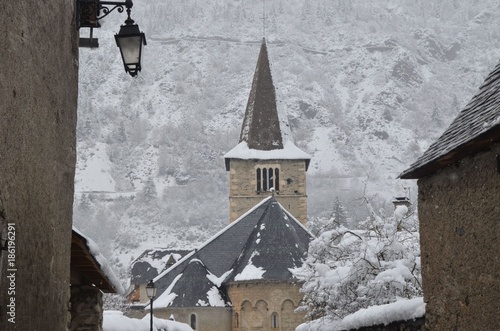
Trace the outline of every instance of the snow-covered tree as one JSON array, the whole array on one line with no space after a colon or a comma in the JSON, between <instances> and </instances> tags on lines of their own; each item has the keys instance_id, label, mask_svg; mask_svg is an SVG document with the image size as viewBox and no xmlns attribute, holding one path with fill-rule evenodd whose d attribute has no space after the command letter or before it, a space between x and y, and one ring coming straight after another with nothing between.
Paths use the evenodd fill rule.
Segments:
<instances>
[{"instance_id":1,"label":"snow-covered tree","mask_svg":"<svg viewBox=\"0 0 500 331\"><path fill-rule=\"evenodd\" d=\"M343 204L337 195L334 200L332 208L328 216L322 216L309 220L308 225L309 229L313 234L317 236L323 232L333 230L341 226L349 227L351 222L347 212Z\"/></svg>"},{"instance_id":2,"label":"snow-covered tree","mask_svg":"<svg viewBox=\"0 0 500 331\"><path fill-rule=\"evenodd\" d=\"M394 302L399 298L411 298L422 295L418 224L417 215L408 212L407 206L399 206L392 216L386 217L375 213L369 202L367 204L370 214L366 221L360 223L361 229L351 230L343 226L322 233L310 244L307 258L302 268L295 270L295 275L304 282L301 290L304 294L304 303L301 309L307 311L308 317L315 318L327 315L340 318L366 307Z\"/></svg>"}]
</instances>

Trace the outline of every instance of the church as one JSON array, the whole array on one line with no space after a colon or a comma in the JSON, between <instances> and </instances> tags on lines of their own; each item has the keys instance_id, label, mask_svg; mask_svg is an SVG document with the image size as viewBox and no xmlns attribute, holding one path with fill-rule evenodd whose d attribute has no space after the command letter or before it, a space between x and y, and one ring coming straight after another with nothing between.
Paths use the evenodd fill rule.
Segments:
<instances>
[{"instance_id":1,"label":"church","mask_svg":"<svg viewBox=\"0 0 500 331\"><path fill-rule=\"evenodd\" d=\"M304 313L294 312L302 301L301 285L290 271L301 266L313 236L306 228L307 214L306 174L311 157L296 146L282 131L285 121L280 121L265 39L263 39L256 67L238 144L224 156L226 169L229 173L230 192L229 197L230 224L197 249L185 255L153 279L158 293L153 303L154 315L161 318L174 318L178 321L187 323L196 331L224 331L269 330L292 331L304 321ZM144 312L148 312L150 306L146 306Z\"/></svg>"}]
</instances>

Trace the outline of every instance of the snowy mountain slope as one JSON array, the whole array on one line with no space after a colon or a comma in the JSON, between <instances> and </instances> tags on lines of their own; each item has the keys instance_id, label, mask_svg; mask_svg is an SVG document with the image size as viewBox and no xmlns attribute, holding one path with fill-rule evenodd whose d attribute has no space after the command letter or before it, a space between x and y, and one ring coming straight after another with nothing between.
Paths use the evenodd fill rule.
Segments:
<instances>
[{"instance_id":1,"label":"snowy mountain slope","mask_svg":"<svg viewBox=\"0 0 500 331\"><path fill-rule=\"evenodd\" d=\"M80 49L80 83L75 211L75 224L96 241L105 253L125 270L129 262L149 247L193 247L226 224L228 219L228 176L224 169L222 156L237 144L239 133L263 32L262 16L264 7L262 1L225 0L135 0L132 16L147 35L142 71L135 80L124 73L113 35L124 20L124 15L110 15L97 33L101 45L97 50ZM395 0L383 2L332 0L266 0L266 37L280 111L286 112L296 144L313 157L308 175L309 214L314 217L327 212L338 195L354 215L364 212L354 200L365 194L378 195L380 202L387 201L405 185L413 184L395 179L440 134L471 96L487 73L499 59L499 5L492 0L446 0L438 2Z\"/></svg>"}]
</instances>

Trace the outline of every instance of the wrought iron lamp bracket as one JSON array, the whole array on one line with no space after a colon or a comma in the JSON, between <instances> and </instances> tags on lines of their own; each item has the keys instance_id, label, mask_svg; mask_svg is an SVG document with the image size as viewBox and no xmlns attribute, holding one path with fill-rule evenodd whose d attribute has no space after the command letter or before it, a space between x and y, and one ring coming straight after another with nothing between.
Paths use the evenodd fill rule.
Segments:
<instances>
[{"instance_id":1,"label":"wrought iron lamp bracket","mask_svg":"<svg viewBox=\"0 0 500 331\"><path fill-rule=\"evenodd\" d=\"M86 0L76 0L77 20L77 28L80 29L81 27L96 28L100 27L99 21L108 15L116 9L121 14L127 7L127 12L130 20L130 9L132 8L133 4L132 0L128 0L120 2L112 1Z\"/></svg>"}]
</instances>

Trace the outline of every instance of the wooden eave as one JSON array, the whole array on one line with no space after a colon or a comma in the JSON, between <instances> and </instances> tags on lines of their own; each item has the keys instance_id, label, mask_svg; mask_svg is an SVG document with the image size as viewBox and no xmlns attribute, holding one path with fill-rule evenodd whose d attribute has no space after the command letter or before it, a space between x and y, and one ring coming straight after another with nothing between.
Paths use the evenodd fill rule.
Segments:
<instances>
[{"instance_id":1,"label":"wooden eave","mask_svg":"<svg viewBox=\"0 0 500 331\"><path fill-rule=\"evenodd\" d=\"M500 126L497 126L491 130L487 131L473 139L449 152L446 154L421 166L402 173L399 177L402 179L417 179L429 176L457 162L466 157L477 153L483 151L489 150L493 144L500 143Z\"/></svg>"},{"instance_id":2,"label":"wooden eave","mask_svg":"<svg viewBox=\"0 0 500 331\"><path fill-rule=\"evenodd\" d=\"M74 231L72 231L71 254L71 268L79 271L84 279L96 286L102 291L106 293L117 293L117 291L106 276L101 269L99 264L89 250L85 241L87 240Z\"/></svg>"}]
</instances>

